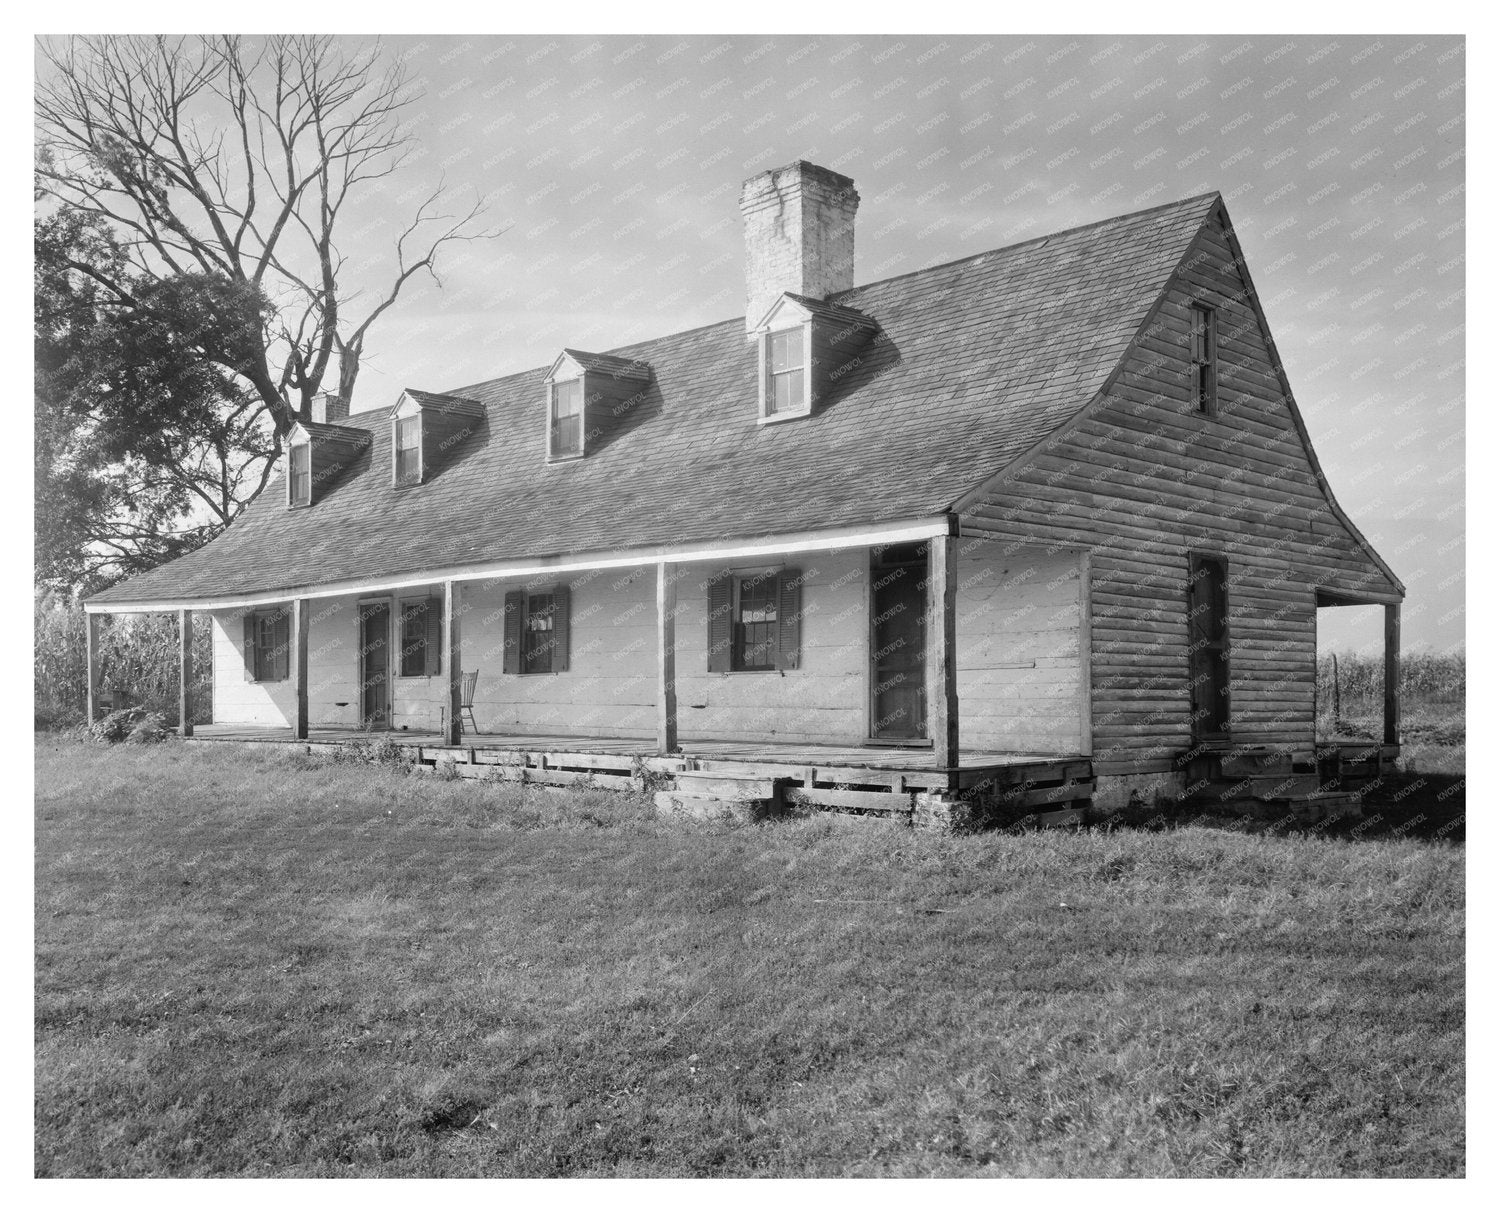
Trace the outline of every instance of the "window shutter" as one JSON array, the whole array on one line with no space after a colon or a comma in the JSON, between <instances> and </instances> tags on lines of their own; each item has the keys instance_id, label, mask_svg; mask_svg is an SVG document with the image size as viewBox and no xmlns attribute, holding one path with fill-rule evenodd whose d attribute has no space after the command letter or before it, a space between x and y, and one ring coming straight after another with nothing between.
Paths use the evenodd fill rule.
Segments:
<instances>
[{"instance_id":1,"label":"window shutter","mask_svg":"<svg viewBox=\"0 0 1500 1213\"><path fill-rule=\"evenodd\" d=\"M553 592L554 611L553 618L553 650L551 667L553 672L566 672L569 668L571 611L570 606L570 586L560 584Z\"/></svg>"},{"instance_id":2,"label":"window shutter","mask_svg":"<svg viewBox=\"0 0 1500 1213\"><path fill-rule=\"evenodd\" d=\"M521 591L512 591L505 594L504 623L503 672L507 674L519 674L525 606L525 594Z\"/></svg>"},{"instance_id":3,"label":"window shutter","mask_svg":"<svg viewBox=\"0 0 1500 1213\"><path fill-rule=\"evenodd\" d=\"M246 610L243 618L245 680L251 682L257 681L256 672L256 617L254 612Z\"/></svg>"},{"instance_id":4,"label":"window shutter","mask_svg":"<svg viewBox=\"0 0 1500 1213\"><path fill-rule=\"evenodd\" d=\"M778 576L778 623L779 637L776 667L783 670L798 668L800 660L801 606L801 570L794 568L784 568Z\"/></svg>"},{"instance_id":5,"label":"window shutter","mask_svg":"<svg viewBox=\"0 0 1500 1213\"><path fill-rule=\"evenodd\" d=\"M434 596L427 598L425 606L425 673L428 677L439 675L442 671L442 642L444 601L442 597Z\"/></svg>"},{"instance_id":6,"label":"window shutter","mask_svg":"<svg viewBox=\"0 0 1500 1213\"><path fill-rule=\"evenodd\" d=\"M733 619L732 578L729 571L725 570L711 577L708 583L707 607L708 611L708 660L707 667L709 672L729 672L731 668L733 633Z\"/></svg>"},{"instance_id":7,"label":"window shutter","mask_svg":"<svg viewBox=\"0 0 1500 1213\"><path fill-rule=\"evenodd\" d=\"M274 637L273 678L279 681L289 678L290 614L287 610L281 610L275 615Z\"/></svg>"}]
</instances>

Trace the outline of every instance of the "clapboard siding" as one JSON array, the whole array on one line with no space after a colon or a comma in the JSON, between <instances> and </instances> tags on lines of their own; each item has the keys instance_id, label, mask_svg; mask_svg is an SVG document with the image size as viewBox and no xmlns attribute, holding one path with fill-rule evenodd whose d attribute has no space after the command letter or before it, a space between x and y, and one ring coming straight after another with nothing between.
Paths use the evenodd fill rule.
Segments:
<instances>
[{"instance_id":1,"label":"clapboard siding","mask_svg":"<svg viewBox=\"0 0 1500 1213\"><path fill-rule=\"evenodd\" d=\"M1283 392L1273 358L1219 220L1209 223L1156 314L1131 349L1105 399L1081 421L1059 435L962 516L963 532L1021 541L1080 544L1091 549L1091 684L1094 751L1122 770L1159 767L1162 756L1190 745L1186 600L1189 551L1222 552L1230 561L1231 725L1237 743L1304 744L1312 741L1316 587L1389 594L1398 590L1328 503ZM1204 418L1193 412L1187 350L1194 301L1219 307L1218 417Z\"/></svg>"}]
</instances>

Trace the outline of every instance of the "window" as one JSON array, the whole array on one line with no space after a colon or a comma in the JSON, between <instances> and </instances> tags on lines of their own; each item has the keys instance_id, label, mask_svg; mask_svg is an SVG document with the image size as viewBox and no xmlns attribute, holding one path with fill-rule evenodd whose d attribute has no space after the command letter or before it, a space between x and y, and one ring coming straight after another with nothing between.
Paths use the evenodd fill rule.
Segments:
<instances>
[{"instance_id":1,"label":"window","mask_svg":"<svg viewBox=\"0 0 1500 1213\"><path fill-rule=\"evenodd\" d=\"M765 396L765 415L770 416L804 412L807 408L806 391L806 368L804 330L800 326L768 334L766 340L767 374L768 378Z\"/></svg>"},{"instance_id":2,"label":"window","mask_svg":"<svg viewBox=\"0 0 1500 1213\"><path fill-rule=\"evenodd\" d=\"M421 432L422 420L419 415L397 419L395 433L395 483L399 486L419 484L422 476L421 461Z\"/></svg>"},{"instance_id":3,"label":"window","mask_svg":"<svg viewBox=\"0 0 1500 1213\"><path fill-rule=\"evenodd\" d=\"M273 608L247 612L244 618L244 654L247 680L257 682L283 681L289 677L290 627L290 612L284 608Z\"/></svg>"},{"instance_id":4,"label":"window","mask_svg":"<svg viewBox=\"0 0 1500 1213\"><path fill-rule=\"evenodd\" d=\"M550 422L550 457L558 458L583 454L583 379L555 383L552 387L552 414Z\"/></svg>"},{"instance_id":5,"label":"window","mask_svg":"<svg viewBox=\"0 0 1500 1213\"><path fill-rule=\"evenodd\" d=\"M289 505L302 507L311 503L311 444L307 442L293 444L290 451L290 494Z\"/></svg>"},{"instance_id":6,"label":"window","mask_svg":"<svg viewBox=\"0 0 1500 1213\"><path fill-rule=\"evenodd\" d=\"M1215 416L1217 409L1216 391L1217 383L1216 353L1217 339L1216 309L1208 305L1195 304L1192 309L1192 324L1190 354L1192 369L1192 388L1196 412Z\"/></svg>"},{"instance_id":7,"label":"window","mask_svg":"<svg viewBox=\"0 0 1500 1213\"><path fill-rule=\"evenodd\" d=\"M437 596L424 599L402 602L400 624L399 677L430 677L441 673L442 621L443 600Z\"/></svg>"},{"instance_id":8,"label":"window","mask_svg":"<svg viewBox=\"0 0 1500 1213\"><path fill-rule=\"evenodd\" d=\"M738 572L725 570L708 582L708 668L710 672L746 672L794 669L800 664L801 574L797 568Z\"/></svg>"},{"instance_id":9,"label":"window","mask_svg":"<svg viewBox=\"0 0 1500 1213\"><path fill-rule=\"evenodd\" d=\"M566 672L569 667L570 630L570 594L568 586L557 586L547 590L520 590L507 593L505 599L505 635L504 672L511 674L537 674Z\"/></svg>"}]
</instances>

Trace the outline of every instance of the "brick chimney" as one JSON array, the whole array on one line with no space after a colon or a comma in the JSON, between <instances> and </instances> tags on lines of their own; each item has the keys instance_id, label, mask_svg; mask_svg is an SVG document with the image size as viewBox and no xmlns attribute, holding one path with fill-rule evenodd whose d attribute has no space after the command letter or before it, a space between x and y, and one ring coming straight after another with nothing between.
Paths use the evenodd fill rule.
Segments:
<instances>
[{"instance_id":1,"label":"brick chimney","mask_svg":"<svg viewBox=\"0 0 1500 1213\"><path fill-rule=\"evenodd\" d=\"M743 183L740 202L746 240L746 329L749 334L781 294L788 291L820 299L853 286L854 224L859 198L851 178L802 160L786 166L764 172Z\"/></svg>"},{"instance_id":2,"label":"brick chimney","mask_svg":"<svg viewBox=\"0 0 1500 1213\"><path fill-rule=\"evenodd\" d=\"M345 420L349 415L349 405L335 393L324 392L314 396L311 405L311 420L316 423L329 423L336 424Z\"/></svg>"}]
</instances>

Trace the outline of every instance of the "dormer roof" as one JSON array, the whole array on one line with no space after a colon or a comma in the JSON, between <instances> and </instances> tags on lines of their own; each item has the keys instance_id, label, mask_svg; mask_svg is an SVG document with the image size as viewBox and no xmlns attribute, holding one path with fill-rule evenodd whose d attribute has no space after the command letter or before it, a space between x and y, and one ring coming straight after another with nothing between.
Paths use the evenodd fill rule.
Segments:
<instances>
[{"instance_id":1,"label":"dormer roof","mask_svg":"<svg viewBox=\"0 0 1500 1213\"><path fill-rule=\"evenodd\" d=\"M394 412L398 416L409 416L417 409L451 415L477 418L484 416L484 406L473 398L452 394L430 392L413 388L405 388Z\"/></svg>"},{"instance_id":2,"label":"dormer roof","mask_svg":"<svg viewBox=\"0 0 1500 1213\"><path fill-rule=\"evenodd\" d=\"M550 382L557 379L587 372L595 372L606 374L615 379L644 383L651 379L651 368L648 364L637 359L608 354L593 353L565 347L549 370L546 379Z\"/></svg>"},{"instance_id":3,"label":"dormer roof","mask_svg":"<svg viewBox=\"0 0 1500 1213\"><path fill-rule=\"evenodd\" d=\"M801 319L813 318L830 320L841 326L872 330L876 327L875 321L869 316L849 306L825 300L820 300L791 292L784 292L771 306L756 325L756 331L770 326L782 312L789 307L799 312Z\"/></svg>"}]
</instances>

